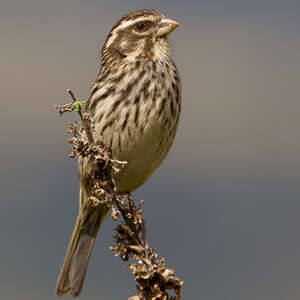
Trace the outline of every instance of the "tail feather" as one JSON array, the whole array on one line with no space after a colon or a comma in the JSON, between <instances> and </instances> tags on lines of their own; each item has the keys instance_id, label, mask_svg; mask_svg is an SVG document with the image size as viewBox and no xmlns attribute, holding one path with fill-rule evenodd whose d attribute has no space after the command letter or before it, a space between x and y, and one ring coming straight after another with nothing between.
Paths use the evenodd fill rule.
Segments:
<instances>
[{"instance_id":1,"label":"tail feather","mask_svg":"<svg viewBox=\"0 0 300 300\"><path fill-rule=\"evenodd\" d=\"M98 208L92 208L83 204L80 209L72 236L63 266L59 275L56 287L56 293L59 297L69 292L74 297L78 296L82 288L91 252L93 248L96 236L100 226L109 209L107 206L101 206Z\"/></svg>"}]
</instances>

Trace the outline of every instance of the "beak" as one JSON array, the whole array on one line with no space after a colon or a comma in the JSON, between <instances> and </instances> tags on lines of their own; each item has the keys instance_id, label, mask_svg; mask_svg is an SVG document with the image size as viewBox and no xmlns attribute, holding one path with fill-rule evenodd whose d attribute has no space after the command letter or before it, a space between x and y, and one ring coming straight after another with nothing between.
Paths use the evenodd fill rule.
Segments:
<instances>
[{"instance_id":1,"label":"beak","mask_svg":"<svg viewBox=\"0 0 300 300\"><path fill-rule=\"evenodd\" d=\"M178 26L179 26L179 23L171 18L163 17L159 23L158 24L158 29L157 36L165 36L169 34Z\"/></svg>"}]
</instances>

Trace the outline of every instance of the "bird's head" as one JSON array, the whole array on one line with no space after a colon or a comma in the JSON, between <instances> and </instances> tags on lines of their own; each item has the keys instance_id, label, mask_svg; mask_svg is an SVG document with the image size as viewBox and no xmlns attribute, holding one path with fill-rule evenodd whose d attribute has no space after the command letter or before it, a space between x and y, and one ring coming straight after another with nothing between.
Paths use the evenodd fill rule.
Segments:
<instances>
[{"instance_id":1,"label":"bird's head","mask_svg":"<svg viewBox=\"0 0 300 300\"><path fill-rule=\"evenodd\" d=\"M179 24L179 23L172 19L168 18L154 10L144 9L131 12L120 19L112 29L107 38L102 50L102 59L133 61L142 61L162 59L169 55L169 45L167 37Z\"/></svg>"}]
</instances>

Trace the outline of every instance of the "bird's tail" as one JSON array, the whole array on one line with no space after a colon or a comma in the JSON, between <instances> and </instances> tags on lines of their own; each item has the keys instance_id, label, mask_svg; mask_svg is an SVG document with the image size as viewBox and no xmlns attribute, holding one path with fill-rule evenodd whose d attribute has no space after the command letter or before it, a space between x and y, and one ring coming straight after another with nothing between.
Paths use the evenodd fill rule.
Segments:
<instances>
[{"instance_id":1,"label":"bird's tail","mask_svg":"<svg viewBox=\"0 0 300 300\"><path fill-rule=\"evenodd\" d=\"M80 199L81 204L73 233L62 268L59 275L56 287L56 295L61 296L69 292L74 297L78 296L82 288L91 252L100 226L109 209L107 206L101 205L98 207L91 207L85 203L87 199ZM81 191L80 196L81 198L86 197L86 193Z\"/></svg>"}]
</instances>

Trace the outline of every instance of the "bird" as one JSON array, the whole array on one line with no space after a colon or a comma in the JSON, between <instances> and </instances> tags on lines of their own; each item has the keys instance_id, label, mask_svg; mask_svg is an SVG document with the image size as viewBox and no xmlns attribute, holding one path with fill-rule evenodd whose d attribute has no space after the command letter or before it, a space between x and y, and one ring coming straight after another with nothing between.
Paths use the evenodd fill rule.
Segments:
<instances>
[{"instance_id":1,"label":"bird","mask_svg":"<svg viewBox=\"0 0 300 300\"><path fill-rule=\"evenodd\" d=\"M169 35L180 23L152 9L142 9L133 11L123 16L113 27L108 35L101 52L101 65L99 73L93 85L84 109L89 115L94 125L94 137L96 141L101 138L111 151L111 158L127 162L124 168L114 176L116 187L116 193L130 193L143 184L152 174L165 158L172 144L177 130L181 107L181 81L179 73L171 54ZM78 163L80 185L79 202L79 211L75 226L63 265L57 280L56 295L70 294L74 297L78 296L81 292L90 256L100 225L110 209L107 205L100 205L92 209L86 204L90 194L90 184L89 180L92 170L92 158L79 156Z\"/></svg>"}]
</instances>

